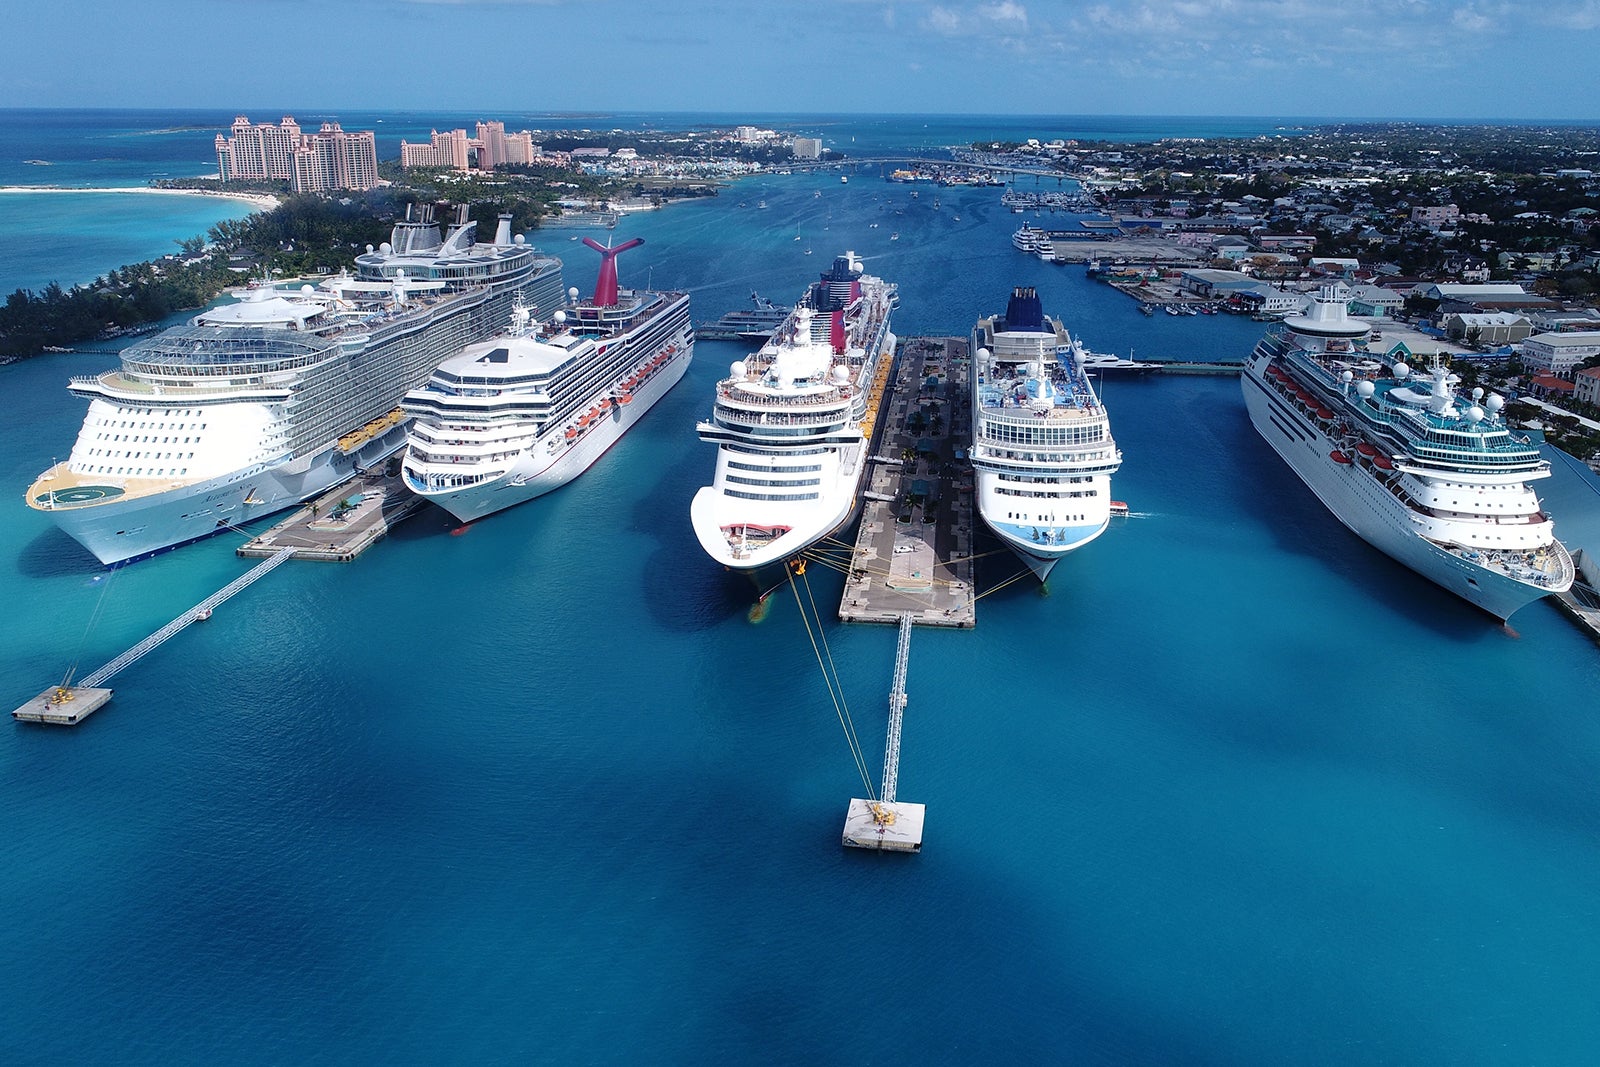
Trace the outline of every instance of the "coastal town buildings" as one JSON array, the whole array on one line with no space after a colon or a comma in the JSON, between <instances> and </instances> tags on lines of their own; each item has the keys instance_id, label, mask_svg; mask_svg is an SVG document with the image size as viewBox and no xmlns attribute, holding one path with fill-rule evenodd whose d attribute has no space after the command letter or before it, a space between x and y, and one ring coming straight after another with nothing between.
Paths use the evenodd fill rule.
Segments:
<instances>
[{"instance_id":1,"label":"coastal town buildings","mask_svg":"<svg viewBox=\"0 0 1600 1067\"><path fill-rule=\"evenodd\" d=\"M1600 405L1600 368L1591 367L1578 370L1574 376L1574 391L1573 396L1576 401L1588 403L1594 405Z\"/></svg>"},{"instance_id":2,"label":"coastal town buildings","mask_svg":"<svg viewBox=\"0 0 1600 1067\"><path fill-rule=\"evenodd\" d=\"M406 168L438 168L465 171L469 169L470 140L464 128L444 131L430 130L430 142L424 144L401 140L401 167Z\"/></svg>"},{"instance_id":3,"label":"coastal town buildings","mask_svg":"<svg viewBox=\"0 0 1600 1067\"><path fill-rule=\"evenodd\" d=\"M793 143L793 154L795 158L804 159L819 159L822 151L822 142L819 138L795 137Z\"/></svg>"},{"instance_id":4,"label":"coastal town buildings","mask_svg":"<svg viewBox=\"0 0 1600 1067\"><path fill-rule=\"evenodd\" d=\"M1570 380L1577 365L1588 358L1600 355L1600 331L1536 334L1526 338L1522 345L1522 360L1529 373L1545 373Z\"/></svg>"},{"instance_id":5,"label":"coastal town buildings","mask_svg":"<svg viewBox=\"0 0 1600 1067\"><path fill-rule=\"evenodd\" d=\"M476 126L474 145L478 151L478 169L488 170L503 164L530 164L537 155L537 150L532 141L532 134L526 130L508 134L500 121L479 121Z\"/></svg>"},{"instance_id":6,"label":"coastal town buildings","mask_svg":"<svg viewBox=\"0 0 1600 1067\"><path fill-rule=\"evenodd\" d=\"M217 134L215 142L221 181L286 181L293 192L317 192L344 189L359 190L373 187L378 182L375 140L372 131L345 131L335 122L323 123L316 133L304 135L295 119L286 115L278 124L253 125L246 116L236 117L228 135Z\"/></svg>"},{"instance_id":7,"label":"coastal town buildings","mask_svg":"<svg viewBox=\"0 0 1600 1067\"><path fill-rule=\"evenodd\" d=\"M1532 327L1527 318L1513 312L1501 311L1497 312L1457 312L1442 316L1441 327L1452 340L1496 346L1521 342L1532 333Z\"/></svg>"},{"instance_id":8,"label":"coastal town buildings","mask_svg":"<svg viewBox=\"0 0 1600 1067\"><path fill-rule=\"evenodd\" d=\"M474 169L489 170L504 164L529 164L540 157L541 151L529 130L507 133L503 121L478 121L473 137L463 128L444 131L431 130L429 143L401 141L401 167L406 168L448 169L464 172Z\"/></svg>"},{"instance_id":9,"label":"coastal town buildings","mask_svg":"<svg viewBox=\"0 0 1600 1067\"><path fill-rule=\"evenodd\" d=\"M1410 222L1436 232L1455 229L1460 220L1461 213L1457 204L1445 204L1447 205L1416 206L1411 209Z\"/></svg>"}]
</instances>

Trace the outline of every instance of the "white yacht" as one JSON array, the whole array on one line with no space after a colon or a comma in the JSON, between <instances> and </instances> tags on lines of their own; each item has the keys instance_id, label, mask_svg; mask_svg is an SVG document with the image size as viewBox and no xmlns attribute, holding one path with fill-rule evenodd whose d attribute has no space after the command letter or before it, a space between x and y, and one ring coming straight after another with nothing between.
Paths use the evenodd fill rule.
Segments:
<instances>
[{"instance_id":1,"label":"white yacht","mask_svg":"<svg viewBox=\"0 0 1600 1067\"><path fill-rule=\"evenodd\" d=\"M1308 311L1271 328L1256 346L1242 373L1242 392L1254 427L1335 516L1351 531L1401 563L1503 621L1530 601L1571 587L1574 564L1530 484L1551 474L1535 443L1507 426L1501 397L1474 388L1470 398L1457 394L1457 379L1440 360L1427 371L1413 370L1397 352L1393 358L1367 351L1368 324L1348 317L1342 288L1328 285L1319 292Z\"/></svg>"},{"instance_id":2,"label":"white yacht","mask_svg":"<svg viewBox=\"0 0 1600 1067\"><path fill-rule=\"evenodd\" d=\"M536 311L548 313L562 304L561 263L510 234L510 215L502 215L493 242L480 243L462 205L448 236L442 238L429 206L408 211L387 242L356 257L358 272L292 291L260 287L124 350L119 368L69 382L71 393L89 400L88 413L68 459L38 476L25 499L106 564L129 561L209 535L308 499L403 447L407 431L397 402L448 355L505 327L515 291L521 291Z\"/></svg>"},{"instance_id":3,"label":"white yacht","mask_svg":"<svg viewBox=\"0 0 1600 1067\"><path fill-rule=\"evenodd\" d=\"M864 273L860 261L848 251L806 291L786 322L760 351L731 365L729 376L719 382L711 418L698 424L700 439L719 445L713 483L698 490L691 503L691 522L700 544L713 560L762 580L813 543L845 526L854 514L880 400L892 360L895 339L890 330L890 314L897 301L896 286Z\"/></svg>"},{"instance_id":4,"label":"white yacht","mask_svg":"<svg viewBox=\"0 0 1600 1067\"><path fill-rule=\"evenodd\" d=\"M402 471L408 487L466 523L554 490L584 472L682 378L693 356L688 294L621 289L618 285L615 256L644 242L638 238L610 248L586 237L583 242L603 257L593 299L555 311L543 325L534 324L530 311L519 303L513 310L513 326L507 334L469 346L436 369L427 384L404 395L401 408L414 419Z\"/></svg>"},{"instance_id":5,"label":"white yacht","mask_svg":"<svg viewBox=\"0 0 1600 1067\"><path fill-rule=\"evenodd\" d=\"M973 334L974 367L972 464L976 475L977 507L985 522L1044 582L1059 559L1098 537L1107 528L1111 513L1110 475L1120 467L1121 455L1111 434L1108 415L1083 369L1084 350L1059 321L1044 316L1039 296L1031 286L1014 289L1003 317L979 319Z\"/></svg>"}]
</instances>

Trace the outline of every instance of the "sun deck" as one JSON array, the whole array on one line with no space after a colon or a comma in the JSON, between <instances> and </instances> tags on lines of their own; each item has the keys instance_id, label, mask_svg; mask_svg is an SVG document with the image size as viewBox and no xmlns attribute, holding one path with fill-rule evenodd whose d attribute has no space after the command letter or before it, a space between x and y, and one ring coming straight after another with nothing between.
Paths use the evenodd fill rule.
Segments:
<instances>
[{"instance_id":1,"label":"sun deck","mask_svg":"<svg viewBox=\"0 0 1600 1067\"><path fill-rule=\"evenodd\" d=\"M117 479L120 484L108 484L105 475L73 472L64 461L45 471L27 490L26 501L31 509L46 511L98 505L114 499L132 499L157 494L195 483L203 479L176 477L150 478L129 477Z\"/></svg>"}]
</instances>

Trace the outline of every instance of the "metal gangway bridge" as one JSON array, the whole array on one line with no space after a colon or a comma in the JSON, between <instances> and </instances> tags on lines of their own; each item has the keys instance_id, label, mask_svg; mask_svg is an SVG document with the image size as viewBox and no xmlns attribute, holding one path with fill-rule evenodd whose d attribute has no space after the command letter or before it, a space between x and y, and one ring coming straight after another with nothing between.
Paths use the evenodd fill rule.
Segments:
<instances>
[{"instance_id":1,"label":"metal gangway bridge","mask_svg":"<svg viewBox=\"0 0 1600 1067\"><path fill-rule=\"evenodd\" d=\"M53 687L12 713L17 720L66 725L75 725L109 700L112 691L104 686L106 682L193 623L210 617L213 610L294 556L296 547L286 547L258 564L101 667L75 682L69 676L61 685Z\"/></svg>"},{"instance_id":2,"label":"metal gangway bridge","mask_svg":"<svg viewBox=\"0 0 1600 1067\"><path fill-rule=\"evenodd\" d=\"M925 805L901 802L896 799L904 711L908 701L906 690L913 616L910 612L899 615L896 656L889 700L889 716L881 794L878 800L851 798L842 840L845 846L878 850L909 852L921 851Z\"/></svg>"}]
</instances>

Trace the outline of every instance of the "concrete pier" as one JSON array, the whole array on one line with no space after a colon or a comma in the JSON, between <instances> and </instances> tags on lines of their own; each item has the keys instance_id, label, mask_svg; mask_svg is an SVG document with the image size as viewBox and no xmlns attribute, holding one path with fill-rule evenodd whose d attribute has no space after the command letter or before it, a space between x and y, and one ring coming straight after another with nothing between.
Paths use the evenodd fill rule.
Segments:
<instances>
[{"instance_id":1,"label":"concrete pier","mask_svg":"<svg viewBox=\"0 0 1600 1067\"><path fill-rule=\"evenodd\" d=\"M110 688L90 687L58 687L52 686L11 713L16 721L58 725L75 725L103 706L111 697L113 692Z\"/></svg>"},{"instance_id":2,"label":"concrete pier","mask_svg":"<svg viewBox=\"0 0 1600 1067\"><path fill-rule=\"evenodd\" d=\"M917 624L970 628L975 625L973 542L973 476L962 449L970 437L970 358L967 340L956 338L911 338L903 340L894 376L880 406L877 444L866 483L860 527L838 613L843 621L893 623L909 612Z\"/></svg>"},{"instance_id":3,"label":"concrete pier","mask_svg":"<svg viewBox=\"0 0 1600 1067\"><path fill-rule=\"evenodd\" d=\"M391 476L383 469L374 469L338 485L235 551L242 557L268 557L287 547L294 547L296 560L350 562L387 534L388 530L421 507L424 501L406 488L398 473Z\"/></svg>"},{"instance_id":4,"label":"concrete pier","mask_svg":"<svg viewBox=\"0 0 1600 1067\"><path fill-rule=\"evenodd\" d=\"M858 798L851 798L843 833L842 844L848 847L887 851L919 852L922 846L925 805L905 802L873 802Z\"/></svg>"}]
</instances>

